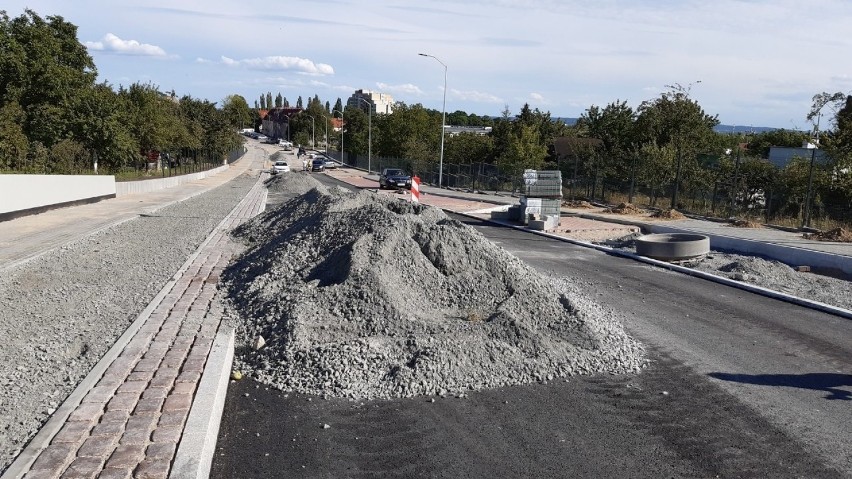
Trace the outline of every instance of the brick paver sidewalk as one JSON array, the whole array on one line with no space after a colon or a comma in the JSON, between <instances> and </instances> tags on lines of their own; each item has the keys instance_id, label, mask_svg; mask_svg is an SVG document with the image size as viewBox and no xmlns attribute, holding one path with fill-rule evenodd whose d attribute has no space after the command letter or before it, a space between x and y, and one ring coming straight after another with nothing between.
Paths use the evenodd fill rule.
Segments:
<instances>
[{"instance_id":1,"label":"brick paver sidewalk","mask_svg":"<svg viewBox=\"0 0 852 479\"><path fill-rule=\"evenodd\" d=\"M25 478L164 478L168 476L197 388L222 317L221 305L215 299L219 274L241 247L228 239L228 231L264 209L266 195L261 177L249 193L221 223L191 257L178 277L154 301L147 317L140 317L141 326L97 382L68 417L63 426L33 463Z\"/></svg>"}]
</instances>

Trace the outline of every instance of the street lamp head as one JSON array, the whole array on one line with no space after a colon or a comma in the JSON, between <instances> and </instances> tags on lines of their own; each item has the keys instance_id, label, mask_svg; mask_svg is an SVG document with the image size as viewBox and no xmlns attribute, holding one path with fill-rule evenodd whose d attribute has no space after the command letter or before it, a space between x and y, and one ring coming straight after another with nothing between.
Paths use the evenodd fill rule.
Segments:
<instances>
[{"instance_id":1,"label":"street lamp head","mask_svg":"<svg viewBox=\"0 0 852 479\"><path fill-rule=\"evenodd\" d=\"M430 56L424 53L418 53L418 55L423 56Z\"/></svg>"}]
</instances>

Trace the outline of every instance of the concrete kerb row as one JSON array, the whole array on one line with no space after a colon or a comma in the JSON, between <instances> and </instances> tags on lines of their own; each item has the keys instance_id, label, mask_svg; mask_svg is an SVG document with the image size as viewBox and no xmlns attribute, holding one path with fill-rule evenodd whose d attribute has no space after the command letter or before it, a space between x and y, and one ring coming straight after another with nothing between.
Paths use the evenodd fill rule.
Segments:
<instances>
[{"instance_id":1,"label":"concrete kerb row","mask_svg":"<svg viewBox=\"0 0 852 479\"><path fill-rule=\"evenodd\" d=\"M786 294L758 286L733 280L713 274L658 260L584 241L564 237L541 231L531 230L527 228L495 220L485 219L484 221L502 226L510 227L518 230L585 247L594 249L611 254L631 259L662 268L700 278L739 289L838 316L848 319L852 319L852 311L823 303ZM453 212L473 219L484 220L479 217L464 213ZM812 252L812 253L825 255L825 253Z\"/></svg>"}]
</instances>

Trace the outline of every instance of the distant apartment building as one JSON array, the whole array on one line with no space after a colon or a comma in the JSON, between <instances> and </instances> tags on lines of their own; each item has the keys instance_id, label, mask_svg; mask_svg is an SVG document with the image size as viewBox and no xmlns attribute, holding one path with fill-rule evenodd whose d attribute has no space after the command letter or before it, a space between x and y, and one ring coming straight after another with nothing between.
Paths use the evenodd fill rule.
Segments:
<instances>
[{"instance_id":1,"label":"distant apartment building","mask_svg":"<svg viewBox=\"0 0 852 479\"><path fill-rule=\"evenodd\" d=\"M391 95L385 93L381 93L362 89L355 91L351 97L347 101L347 108L362 108L369 104L373 114L392 114L394 101Z\"/></svg>"}]
</instances>

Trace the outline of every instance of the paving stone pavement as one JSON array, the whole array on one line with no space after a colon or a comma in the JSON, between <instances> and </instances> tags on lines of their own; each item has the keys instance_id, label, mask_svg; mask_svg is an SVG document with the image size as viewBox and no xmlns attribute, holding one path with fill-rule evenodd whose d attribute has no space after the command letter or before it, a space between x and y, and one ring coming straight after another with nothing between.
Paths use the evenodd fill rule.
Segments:
<instances>
[{"instance_id":1,"label":"paving stone pavement","mask_svg":"<svg viewBox=\"0 0 852 479\"><path fill-rule=\"evenodd\" d=\"M194 254L165 295L159 295L141 326L97 382L76 406L52 441L38 456L24 478L164 478L168 477L198 385L222 317L222 307L216 299L219 274L242 247L228 238L228 231L264 210L267 191L262 181L268 176L263 172L250 192L220 224Z\"/></svg>"}]
</instances>

